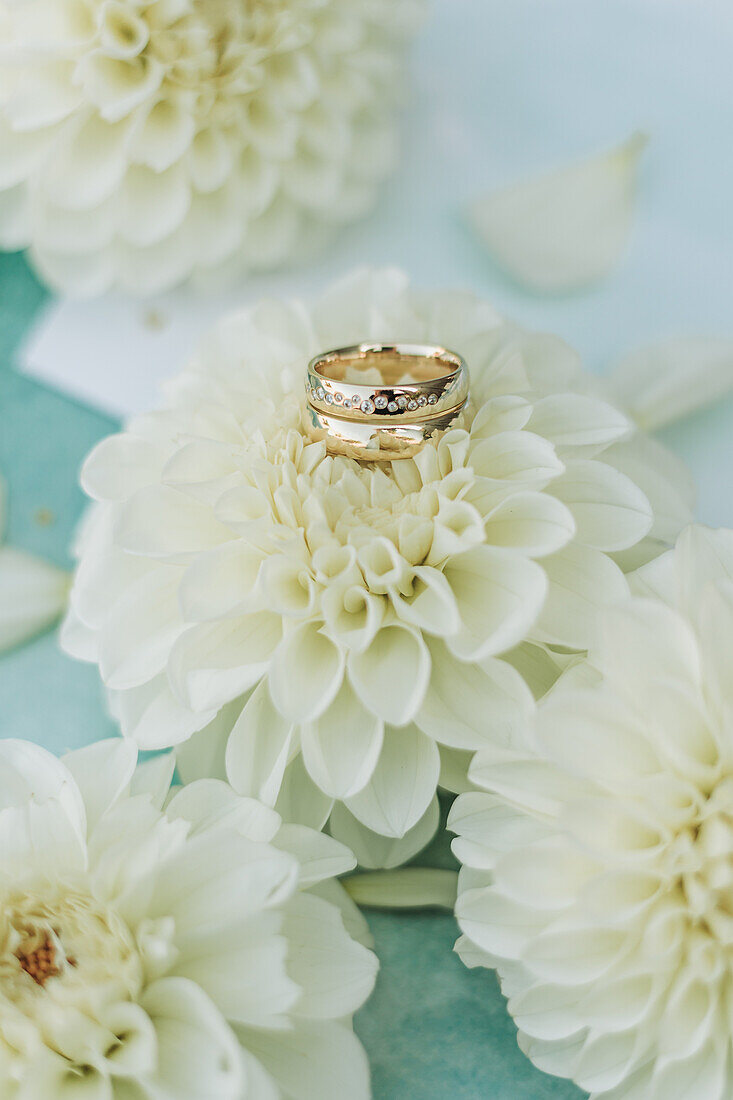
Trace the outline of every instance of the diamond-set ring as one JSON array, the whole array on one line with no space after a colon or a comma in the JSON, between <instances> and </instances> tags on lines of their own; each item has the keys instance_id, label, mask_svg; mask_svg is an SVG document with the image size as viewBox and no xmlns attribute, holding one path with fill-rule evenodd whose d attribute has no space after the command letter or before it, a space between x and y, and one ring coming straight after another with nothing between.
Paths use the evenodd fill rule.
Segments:
<instances>
[{"instance_id":1,"label":"diamond-set ring","mask_svg":"<svg viewBox=\"0 0 733 1100\"><path fill-rule=\"evenodd\" d=\"M390 461L396 458L411 457L436 431L444 431L460 414L468 399L469 387L468 369L461 356L445 348L431 345L363 343L326 352L314 358L308 366L306 381L306 396L312 436L325 439L329 451L364 460Z\"/></svg>"}]
</instances>

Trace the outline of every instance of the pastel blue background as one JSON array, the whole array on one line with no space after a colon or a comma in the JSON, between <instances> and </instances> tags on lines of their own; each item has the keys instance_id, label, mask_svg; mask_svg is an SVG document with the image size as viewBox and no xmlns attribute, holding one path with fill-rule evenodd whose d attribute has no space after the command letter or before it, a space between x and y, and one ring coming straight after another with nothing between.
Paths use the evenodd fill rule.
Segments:
<instances>
[{"instance_id":1,"label":"pastel blue background","mask_svg":"<svg viewBox=\"0 0 733 1100\"><path fill-rule=\"evenodd\" d=\"M730 210L733 169L733 17L728 3L707 0L441 0L419 44L415 66L417 90L406 130L404 163L373 219L343 235L328 262L344 268L363 261L401 263L424 283L469 286L486 293L527 324L560 332L581 348L591 368L601 371L622 352L653 337L695 332L733 335L733 217ZM521 1055L492 974L466 971L451 952L457 929L449 916L372 914L370 919L383 965L376 994L357 1022L373 1063L375 1100L565 1100L582 1095L568 1083L540 1075ZM572 298L537 299L508 284L494 268L461 219L459 202L532 168L614 143L640 127L653 139L645 162L637 227L629 255L604 285ZM9 540L68 566L68 544L84 503L76 481L80 461L93 442L117 426L114 421L21 377L13 368L18 346L47 297L19 256L0 257L0 467L10 486ZM64 658L49 635L0 660L0 735L36 739L57 752L113 733L94 669ZM733 525L733 403L726 401L665 433L665 441L690 464L700 484L699 517L708 523ZM445 844L428 859L446 861Z\"/></svg>"}]
</instances>

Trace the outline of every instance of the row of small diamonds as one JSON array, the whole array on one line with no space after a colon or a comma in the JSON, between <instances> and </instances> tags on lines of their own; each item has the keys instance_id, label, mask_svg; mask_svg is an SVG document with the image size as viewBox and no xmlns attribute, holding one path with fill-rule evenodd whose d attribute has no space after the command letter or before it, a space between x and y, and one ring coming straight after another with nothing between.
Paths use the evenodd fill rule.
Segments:
<instances>
[{"instance_id":1,"label":"row of small diamonds","mask_svg":"<svg viewBox=\"0 0 733 1100\"><path fill-rule=\"evenodd\" d=\"M312 390L315 399L330 405L334 404L346 409L358 409L367 415L375 412L384 412L393 413L406 410L413 411L428 405L436 405L438 398L433 392L429 395L421 394L415 398L411 398L401 395L391 402L385 394L376 395L373 400L369 398L363 399L358 395L348 398L337 392L333 394L325 390L321 385Z\"/></svg>"}]
</instances>

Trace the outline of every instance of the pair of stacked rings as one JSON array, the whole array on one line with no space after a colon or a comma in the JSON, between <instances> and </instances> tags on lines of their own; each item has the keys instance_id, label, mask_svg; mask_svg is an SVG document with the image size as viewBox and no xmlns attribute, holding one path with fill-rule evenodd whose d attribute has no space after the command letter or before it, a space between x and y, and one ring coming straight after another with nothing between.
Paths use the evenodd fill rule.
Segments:
<instances>
[{"instance_id":1,"label":"pair of stacked rings","mask_svg":"<svg viewBox=\"0 0 733 1100\"><path fill-rule=\"evenodd\" d=\"M306 388L307 407L311 437L325 440L329 452L365 461L390 461L414 456L434 434L445 430L461 412L468 398L468 370L461 356L444 348L430 345L364 343L323 353L312 360L307 369Z\"/></svg>"}]
</instances>

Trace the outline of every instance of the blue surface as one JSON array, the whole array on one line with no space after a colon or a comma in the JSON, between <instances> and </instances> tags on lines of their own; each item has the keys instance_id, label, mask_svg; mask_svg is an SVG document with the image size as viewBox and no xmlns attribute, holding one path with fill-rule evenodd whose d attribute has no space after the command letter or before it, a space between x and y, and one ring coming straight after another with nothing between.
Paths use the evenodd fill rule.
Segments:
<instances>
[{"instance_id":1,"label":"blue surface","mask_svg":"<svg viewBox=\"0 0 733 1100\"><path fill-rule=\"evenodd\" d=\"M405 263L422 282L470 286L486 293L527 323L566 334L599 371L620 352L643 341L677 332L732 333L733 237L729 187L733 172L733 21L728 4L698 0L451 0L440 4L419 48L418 92L413 114L422 124L407 127L406 167L388 189L379 217L394 226L394 249L373 245L369 222L345 234L337 250L344 268L358 261ZM375 1100L571 1100L581 1095L572 1085L539 1074L521 1055L492 973L465 970L451 950L457 929L449 916L371 914L370 919L382 964L376 994L356 1022L373 1064ZM431 173L464 198L537 165L612 143L639 127L652 133L643 185L637 230L629 256L604 286L569 299L536 299L503 282L462 222L456 206L440 209L440 232L431 233L437 216ZM46 297L20 257L0 255L0 467L10 486L10 540L68 566L67 546L84 502L76 480L82 458L94 441L116 427L113 421L22 378L11 369L15 350ZM59 752L112 733L95 670L61 656L52 637L43 638L0 660L0 736L30 737ZM709 523L732 525L733 405L730 400L665 433L665 441L691 465L700 485L699 517ZM436 81L434 58L440 49L443 75L460 72L460 79ZM424 144L426 125L436 137L434 146ZM445 860L445 845L426 859Z\"/></svg>"}]
</instances>

